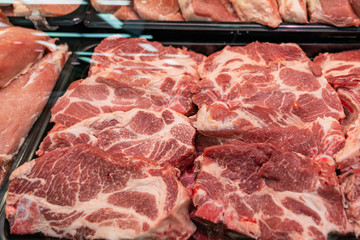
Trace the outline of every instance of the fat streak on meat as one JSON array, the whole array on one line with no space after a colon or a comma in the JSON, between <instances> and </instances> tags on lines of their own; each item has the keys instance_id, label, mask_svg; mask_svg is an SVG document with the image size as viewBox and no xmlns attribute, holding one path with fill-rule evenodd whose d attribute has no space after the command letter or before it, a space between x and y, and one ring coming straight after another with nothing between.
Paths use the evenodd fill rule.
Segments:
<instances>
[{"instance_id":1,"label":"fat streak on meat","mask_svg":"<svg viewBox=\"0 0 360 240\"><path fill-rule=\"evenodd\" d=\"M5 166L15 156L33 124L40 114L46 103L57 80L61 70L65 63L68 56L68 49L66 45L59 45L57 49L53 49L34 65L25 73L19 76L8 85L7 87L0 89L0 99L1 97L0 111L0 166Z\"/></svg>"},{"instance_id":2,"label":"fat streak on meat","mask_svg":"<svg viewBox=\"0 0 360 240\"><path fill-rule=\"evenodd\" d=\"M275 44L255 42L243 47L226 47L222 50L209 56L200 67L199 71L202 79L199 85L194 88L193 101L199 108L194 125L200 133L210 137L233 138L248 142L267 142L291 151L314 157L321 154L327 154L331 156L342 148L344 143L344 138L339 121L344 115L340 101L336 93L321 75L321 70L308 59L303 51L296 44Z\"/></svg>"},{"instance_id":3,"label":"fat streak on meat","mask_svg":"<svg viewBox=\"0 0 360 240\"><path fill-rule=\"evenodd\" d=\"M198 83L199 77L197 71L198 65L203 61L204 56L186 50L163 46L157 42L150 42L144 39L112 38L104 39L95 50L88 78L74 82L70 86L64 96L59 99L52 110L52 121L66 126L70 126L89 117L97 116L98 114L116 111L127 111L133 108L143 108L158 111L165 108L169 108L183 114L190 114L195 110L191 98L191 87Z\"/></svg>"},{"instance_id":4,"label":"fat streak on meat","mask_svg":"<svg viewBox=\"0 0 360 240\"><path fill-rule=\"evenodd\" d=\"M68 128L62 129L53 129L42 142L37 155L42 155L46 152L60 148L72 146L81 143L86 143L101 149L110 154L117 154L122 153L128 156L142 156L153 160L161 165L168 164L182 169L190 162L186 160L194 153L194 144L195 130L191 125L189 120L184 116L174 111L167 109L157 112L139 109L133 109L127 112L117 112L102 114L85 120Z\"/></svg>"},{"instance_id":5,"label":"fat streak on meat","mask_svg":"<svg viewBox=\"0 0 360 240\"><path fill-rule=\"evenodd\" d=\"M353 230L348 222L345 213L340 189L332 160L328 157L324 157L319 161L313 161L299 154L283 151L266 144L246 144L244 145L224 145L207 148L202 156L195 160L198 174L194 187L193 202L196 208L195 212L191 215L193 219L205 223L224 224L227 229L258 239L326 239L329 233L347 234Z\"/></svg>"},{"instance_id":6,"label":"fat streak on meat","mask_svg":"<svg viewBox=\"0 0 360 240\"><path fill-rule=\"evenodd\" d=\"M230 0L238 16L242 22L254 22L258 23L274 28L278 27L282 20L279 13L277 4L276 0Z\"/></svg>"},{"instance_id":7,"label":"fat streak on meat","mask_svg":"<svg viewBox=\"0 0 360 240\"><path fill-rule=\"evenodd\" d=\"M277 0L279 7L279 12L284 22L304 23L308 23L307 11L306 4L306 0Z\"/></svg>"},{"instance_id":8,"label":"fat streak on meat","mask_svg":"<svg viewBox=\"0 0 360 240\"><path fill-rule=\"evenodd\" d=\"M359 27L360 23L360 19L356 16L351 7L349 0L307 0L307 3L310 21L312 23L323 23L333 25L337 27L350 27L352 26Z\"/></svg>"},{"instance_id":9,"label":"fat streak on meat","mask_svg":"<svg viewBox=\"0 0 360 240\"><path fill-rule=\"evenodd\" d=\"M10 178L9 192L6 201L6 215L10 223L11 234L33 234L40 231L47 236L75 239L188 239L195 230L195 225L189 220L189 210L190 198L185 189L178 181L176 177L178 173L176 169L171 167L161 167L154 162L143 158L133 157L111 156L99 149L85 144L80 144L73 147L54 150L21 166L13 172Z\"/></svg>"},{"instance_id":10,"label":"fat streak on meat","mask_svg":"<svg viewBox=\"0 0 360 240\"><path fill-rule=\"evenodd\" d=\"M210 21L221 22L219 21L226 22L238 22L241 20L237 16L229 0L214 0L210 1L206 0L178 0L179 5L183 16L187 21Z\"/></svg>"}]
</instances>

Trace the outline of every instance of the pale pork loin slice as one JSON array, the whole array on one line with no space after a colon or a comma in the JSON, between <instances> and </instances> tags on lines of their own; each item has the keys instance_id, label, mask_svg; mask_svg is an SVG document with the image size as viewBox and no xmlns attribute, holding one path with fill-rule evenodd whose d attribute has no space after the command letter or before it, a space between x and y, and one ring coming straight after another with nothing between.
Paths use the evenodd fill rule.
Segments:
<instances>
[{"instance_id":1,"label":"pale pork loin slice","mask_svg":"<svg viewBox=\"0 0 360 240\"><path fill-rule=\"evenodd\" d=\"M230 0L238 16L242 22L254 22L258 23L274 28L278 27L282 20L279 13L277 4L276 0Z\"/></svg>"},{"instance_id":2,"label":"pale pork loin slice","mask_svg":"<svg viewBox=\"0 0 360 240\"><path fill-rule=\"evenodd\" d=\"M0 28L0 63L1 61L0 70L0 88L7 86L16 76L29 70L30 67L38 60L42 57L46 48L46 44L42 44L50 39L46 34L36 30L18 27L8 27L6 28Z\"/></svg>"},{"instance_id":3,"label":"pale pork loin slice","mask_svg":"<svg viewBox=\"0 0 360 240\"><path fill-rule=\"evenodd\" d=\"M55 44L53 51L48 53L25 73L19 76L14 80L7 87L0 89L0 97L1 101L0 108L0 166L4 167L17 153L20 147L32 126L42 111L60 74L61 70L65 63L68 56L67 46L61 45L56 48Z\"/></svg>"},{"instance_id":4,"label":"pale pork loin slice","mask_svg":"<svg viewBox=\"0 0 360 240\"><path fill-rule=\"evenodd\" d=\"M313 161L299 154L292 152L285 152L274 148L267 144L247 144L243 145L224 145L207 148L202 156L198 157L195 162L198 174L194 187L193 200L196 209L191 215L193 219L208 225L209 223L223 225L227 229L223 234L230 233L233 237L236 233L243 234L258 239L305 239L322 240L327 239L328 233L346 234L352 231L351 226L347 220L345 213L340 190L333 161L330 157L324 157L319 161Z\"/></svg>"},{"instance_id":5,"label":"pale pork loin slice","mask_svg":"<svg viewBox=\"0 0 360 240\"><path fill-rule=\"evenodd\" d=\"M240 21L235 12L229 0L215 0L211 1L205 0L178 0L179 5L181 9L182 15L187 21L204 21L227 22L236 22Z\"/></svg>"},{"instance_id":6,"label":"pale pork loin slice","mask_svg":"<svg viewBox=\"0 0 360 240\"><path fill-rule=\"evenodd\" d=\"M80 144L73 147L54 150L21 166L12 173L6 203L6 215L10 224L11 234L33 234L40 231L47 236L72 239L187 239L194 233L196 226L190 221L189 212L190 198L185 189L177 180L178 170L169 166L161 167L151 160L135 157L111 156L99 149L85 144Z\"/></svg>"},{"instance_id":7,"label":"pale pork loin slice","mask_svg":"<svg viewBox=\"0 0 360 240\"><path fill-rule=\"evenodd\" d=\"M241 140L247 142L266 142L309 156L315 157L320 154L327 154L331 156L343 147L344 137L338 120L344 118L344 113L339 99L333 88L329 85L324 77L315 77L321 75L321 70L309 60L300 47L294 44L275 44L255 42L243 47L226 47L222 50L209 56L200 67L201 80L199 85L194 88L193 101L199 108L194 125L197 130L206 136Z\"/></svg>"},{"instance_id":8,"label":"pale pork loin slice","mask_svg":"<svg viewBox=\"0 0 360 240\"><path fill-rule=\"evenodd\" d=\"M307 0L307 3L310 21L312 23L321 23L333 25L337 27L349 27L353 26L358 27L360 24L360 19L356 16L351 7L349 0Z\"/></svg>"},{"instance_id":9,"label":"pale pork loin slice","mask_svg":"<svg viewBox=\"0 0 360 240\"><path fill-rule=\"evenodd\" d=\"M85 120L68 128L61 129L53 129L46 137L41 144L38 153L40 155L58 148L67 147L82 143L86 143L99 148L110 154L115 154L122 153L129 156L142 156L154 160L160 165L169 164L175 167L183 168L190 164L186 159L192 155L194 151L194 144L195 130L190 123L188 118L174 111L167 109L157 112L139 109L134 109L127 112L118 112L103 114Z\"/></svg>"},{"instance_id":10,"label":"pale pork loin slice","mask_svg":"<svg viewBox=\"0 0 360 240\"><path fill-rule=\"evenodd\" d=\"M304 23L308 23L307 12L306 4L306 0L277 0L279 7L279 12L284 22Z\"/></svg>"},{"instance_id":11,"label":"pale pork loin slice","mask_svg":"<svg viewBox=\"0 0 360 240\"><path fill-rule=\"evenodd\" d=\"M140 17L141 19L148 20L172 21L184 21L184 19L181 14L179 6L177 0L133 0L134 2L134 8L136 12Z\"/></svg>"}]
</instances>

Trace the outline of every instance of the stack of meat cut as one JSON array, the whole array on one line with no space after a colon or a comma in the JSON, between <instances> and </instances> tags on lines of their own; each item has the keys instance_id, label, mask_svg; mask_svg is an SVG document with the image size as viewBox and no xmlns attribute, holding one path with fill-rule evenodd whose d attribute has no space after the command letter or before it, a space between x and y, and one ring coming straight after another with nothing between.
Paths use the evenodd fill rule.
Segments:
<instances>
[{"instance_id":1,"label":"stack of meat cut","mask_svg":"<svg viewBox=\"0 0 360 240\"><path fill-rule=\"evenodd\" d=\"M355 0L210 0L136 0L126 1L112 0L108 1L98 0L91 0L92 6L100 12L107 13L113 13L115 17L121 20L139 20L178 21L204 21L227 22L254 22L274 28L278 27L282 21L287 22L306 24L307 23L322 23L340 27L360 26L360 20L356 14L360 14L360 6L359 1Z\"/></svg>"},{"instance_id":2,"label":"stack of meat cut","mask_svg":"<svg viewBox=\"0 0 360 240\"><path fill-rule=\"evenodd\" d=\"M346 235L355 232L358 236L359 207L358 192L358 110L356 92L359 51L320 55L313 63L296 44L276 44L255 42L241 47L228 47L207 57L187 50L163 46L159 43L145 40L111 37L102 41L94 50L88 78L73 82L65 94L57 102L52 110L52 121L56 124L44 140L37 153L40 157L20 167L11 174L6 210L12 234L29 234L41 232L49 236L77 239L180 239L202 239L220 235L225 239L244 235L258 239L326 239L328 234ZM193 162L194 175L187 171ZM204 231L197 231L193 221ZM339 179L336 169L343 172ZM194 206L190 213L190 201ZM186 183L187 189L180 183Z\"/></svg>"},{"instance_id":3,"label":"stack of meat cut","mask_svg":"<svg viewBox=\"0 0 360 240\"><path fill-rule=\"evenodd\" d=\"M7 200L6 213L11 226L11 232L17 234L29 234L41 232L48 236L78 239L188 239L197 229L189 217L190 196L187 190L179 181L180 169L186 168L193 160L195 130L185 115L194 113L194 107L191 100L191 88L199 82L197 67L203 60L204 56L186 50L163 46L159 43L151 43L144 39L130 39L114 37L103 40L94 52L88 78L73 82L64 95L57 102L52 110L52 121L56 124L41 145L38 154L42 156L25 164L12 173Z\"/></svg>"}]
</instances>

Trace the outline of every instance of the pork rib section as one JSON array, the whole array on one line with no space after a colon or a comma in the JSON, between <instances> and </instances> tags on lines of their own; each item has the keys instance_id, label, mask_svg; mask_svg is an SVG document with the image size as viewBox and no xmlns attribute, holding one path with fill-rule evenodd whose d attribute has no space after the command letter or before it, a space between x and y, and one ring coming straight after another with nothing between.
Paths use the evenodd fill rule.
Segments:
<instances>
[{"instance_id":1,"label":"pork rib section","mask_svg":"<svg viewBox=\"0 0 360 240\"><path fill-rule=\"evenodd\" d=\"M275 44L255 42L243 47L226 47L221 51L213 54L206 59L199 69L202 80L198 86L192 89L196 93L193 97L194 102L199 108L194 125L199 132L210 137L233 138L248 142L265 142L312 157L322 154L327 154L331 156L344 146L344 138L339 121L344 115L340 101L336 93L321 75L321 70L308 59L303 51L296 44Z\"/></svg>"},{"instance_id":2,"label":"pork rib section","mask_svg":"<svg viewBox=\"0 0 360 240\"><path fill-rule=\"evenodd\" d=\"M284 22L304 23L308 23L307 13L306 0L277 0L279 7L279 12Z\"/></svg>"},{"instance_id":3,"label":"pork rib section","mask_svg":"<svg viewBox=\"0 0 360 240\"><path fill-rule=\"evenodd\" d=\"M277 4L276 0L230 0L238 16L242 22L254 22L258 23L274 28L278 27L282 20L279 13Z\"/></svg>"},{"instance_id":4,"label":"pork rib section","mask_svg":"<svg viewBox=\"0 0 360 240\"><path fill-rule=\"evenodd\" d=\"M223 225L229 230L258 239L327 239L327 234L333 232L345 234L351 231L352 229L346 218L341 194L332 159L325 157L320 161L313 161L299 154L281 151L266 144L247 144L243 145L228 145L216 146L205 149L205 153L196 160L198 175L194 186L193 203L197 208L191 217L205 224L212 223Z\"/></svg>"},{"instance_id":5,"label":"pork rib section","mask_svg":"<svg viewBox=\"0 0 360 240\"><path fill-rule=\"evenodd\" d=\"M195 130L190 123L188 118L174 111L168 109L158 112L147 110L137 109L133 109L127 112L118 112L103 114L85 120L68 128L62 129L53 129L42 142L38 154L41 155L45 152L54 150L58 148L67 147L82 143L86 143L99 148L110 154L117 154L121 153L131 156L142 156L154 160L160 165L169 164L179 168L183 168L190 163L185 160L192 155L194 151L194 144Z\"/></svg>"},{"instance_id":6,"label":"pork rib section","mask_svg":"<svg viewBox=\"0 0 360 240\"><path fill-rule=\"evenodd\" d=\"M355 15L349 2L349 0L307 0L307 3L310 21L312 23L320 23L329 24L338 27L349 27L353 26L358 27L360 24L360 19Z\"/></svg>"},{"instance_id":7,"label":"pork rib section","mask_svg":"<svg viewBox=\"0 0 360 240\"><path fill-rule=\"evenodd\" d=\"M111 156L99 149L86 145L79 144L73 147L55 150L21 166L13 172L10 178L9 193L7 197L6 216L10 223L11 233L16 234L30 234L41 232L48 236L72 239L170 239L188 239L195 230L195 225L191 222L188 214L190 199L185 189L178 181L176 177L178 173L173 167L161 167L151 160L136 157L126 158L119 156Z\"/></svg>"},{"instance_id":8,"label":"pork rib section","mask_svg":"<svg viewBox=\"0 0 360 240\"><path fill-rule=\"evenodd\" d=\"M211 1L197 0L178 0L179 5L183 16L187 21L204 21L227 22L238 22L241 20L237 16L229 0L215 0Z\"/></svg>"},{"instance_id":9,"label":"pork rib section","mask_svg":"<svg viewBox=\"0 0 360 240\"><path fill-rule=\"evenodd\" d=\"M0 112L0 165L3 166L6 164L15 156L33 124L40 114L46 103L57 80L61 70L65 63L68 56L68 49L66 45L61 45L54 49L48 53L25 73L19 76L14 80L7 87L0 89L0 99L1 97Z\"/></svg>"}]
</instances>

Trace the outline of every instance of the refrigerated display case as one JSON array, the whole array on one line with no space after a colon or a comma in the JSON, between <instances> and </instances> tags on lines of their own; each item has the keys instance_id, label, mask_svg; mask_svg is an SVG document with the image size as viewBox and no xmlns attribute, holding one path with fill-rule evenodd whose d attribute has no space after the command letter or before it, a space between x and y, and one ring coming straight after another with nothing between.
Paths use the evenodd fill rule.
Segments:
<instances>
[{"instance_id":1,"label":"refrigerated display case","mask_svg":"<svg viewBox=\"0 0 360 240\"><path fill-rule=\"evenodd\" d=\"M100 56L107 56L114 53L94 52L103 39L120 37L129 38L144 38L152 42L157 42L166 47L171 46L177 49L186 49L186 51L202 54L207 57L227 47L244 46L254 42L289 43L296 43L312 61L320 53L328 52L333 53L351 50L360 49L360 30L359 26L339 27L317 23L282 23L276 27L269 27L258 23L248 22L216 22L201 18L196 21L172 21L148 20L133 9L140 19L119 19L114 14L115 10L101 12L88 1L81 1L78 8L74 11L64 16L45 16L36 22L46 20L50 27L47 29L39 25L27 17L17 16L11 16L10 6L3 7L13 25L41 29L52 38L58 38L61 43L67 43L72 53L62 71L47 104L22 145L0 189L1 197L1 239L50 239L39 233L32 235L21 235L11 234L9 222L6 218L6 201L11 173L20 166L38 157L40 145L49 133L58 131L51 120L53 114L51 110L58 99L70 89L75 88L80 79L86 79L94 73L93 67L103 60ZM199 230L189 239L252 239L247 236L227 228L225 223L217 220L201 219L194 215L196 208L191 205L192 217ZM153 68L148 59L156 55L156 61L162 61L153 45L143 42L144 55L138 52L115 52L121 56L118 60L131 62L135 58L139 58L143 63L136 62L138 68L145 67ZM202 106L194 106L192 110L185 112L195 127L199 127L196 123L196 113ZM104 84L116 88L126 88L134 91L140 89L141 84L134 86L127 82L123 82L116 87L109 83ZM329 234L328 239L358 239L349 231L347 237L335 233ZM166 66L173 66L180 54L174 50L169 50L168 54L172 55ZM331 169L333 175L344 176L345 171L356 169L356 164L346 169ZM191 85L192 89L187 90L193 94L211 91L211 87L205 86L200 90ZM119 70L130 72L133 66L124 64ZM179 104L164 104L173 110L178 111ZM161 89L164 85L152 85L146 85L150 89ZM351 195L344 197L343 201L349 204L351 196L356 200L356 196ZM118 1L120 6L129 6L130 1ZM347 111L357 110L346 105L344 113L350 115ZM308 213L307 217L316 223L317 218ZM181 169L182 173L190 172L191 167ZM195 148L194 153L199 155L203 152ZM299 209L293 209L293 213L302 214ZM335 119L340 127L340 120L346 116ZM232 138L222 135L219 144L225 138ZM274 61L281 66L282 61L278 59ZM358 80L354 79L351 83L355 86ZM228 117L225 111L218 114ZM112 4L117 1L108 1L107 6ZM196 81L205 77L204 72ZM168 95L166 101L174 101ZM84 92L86 98L93 97ZM340 192L340 188L337 184L335 188ZM328 140L327 144L331 145L332 140ZM196 195L193 188L191 195ZM178 61L185 65L183 59ZM117 79L121 76L110 76ZM237 1L222 1L228 3ZM214 133L208 135L214 138ZM350 74L359 74L355 71ZM85 96L76 96L80 99ZM148 109L153 107L147 104ZM114 110L101 110L110 112ZM243 204L240 199L239 206ZM285 236L286 230L282 229ZM157 77L161 79L161 73ZM345 100L341 99L343 105ZM244 69L251 72L251 69ZM222 97L214 96L219 99Z\"/></svg>"}]
</instances>

